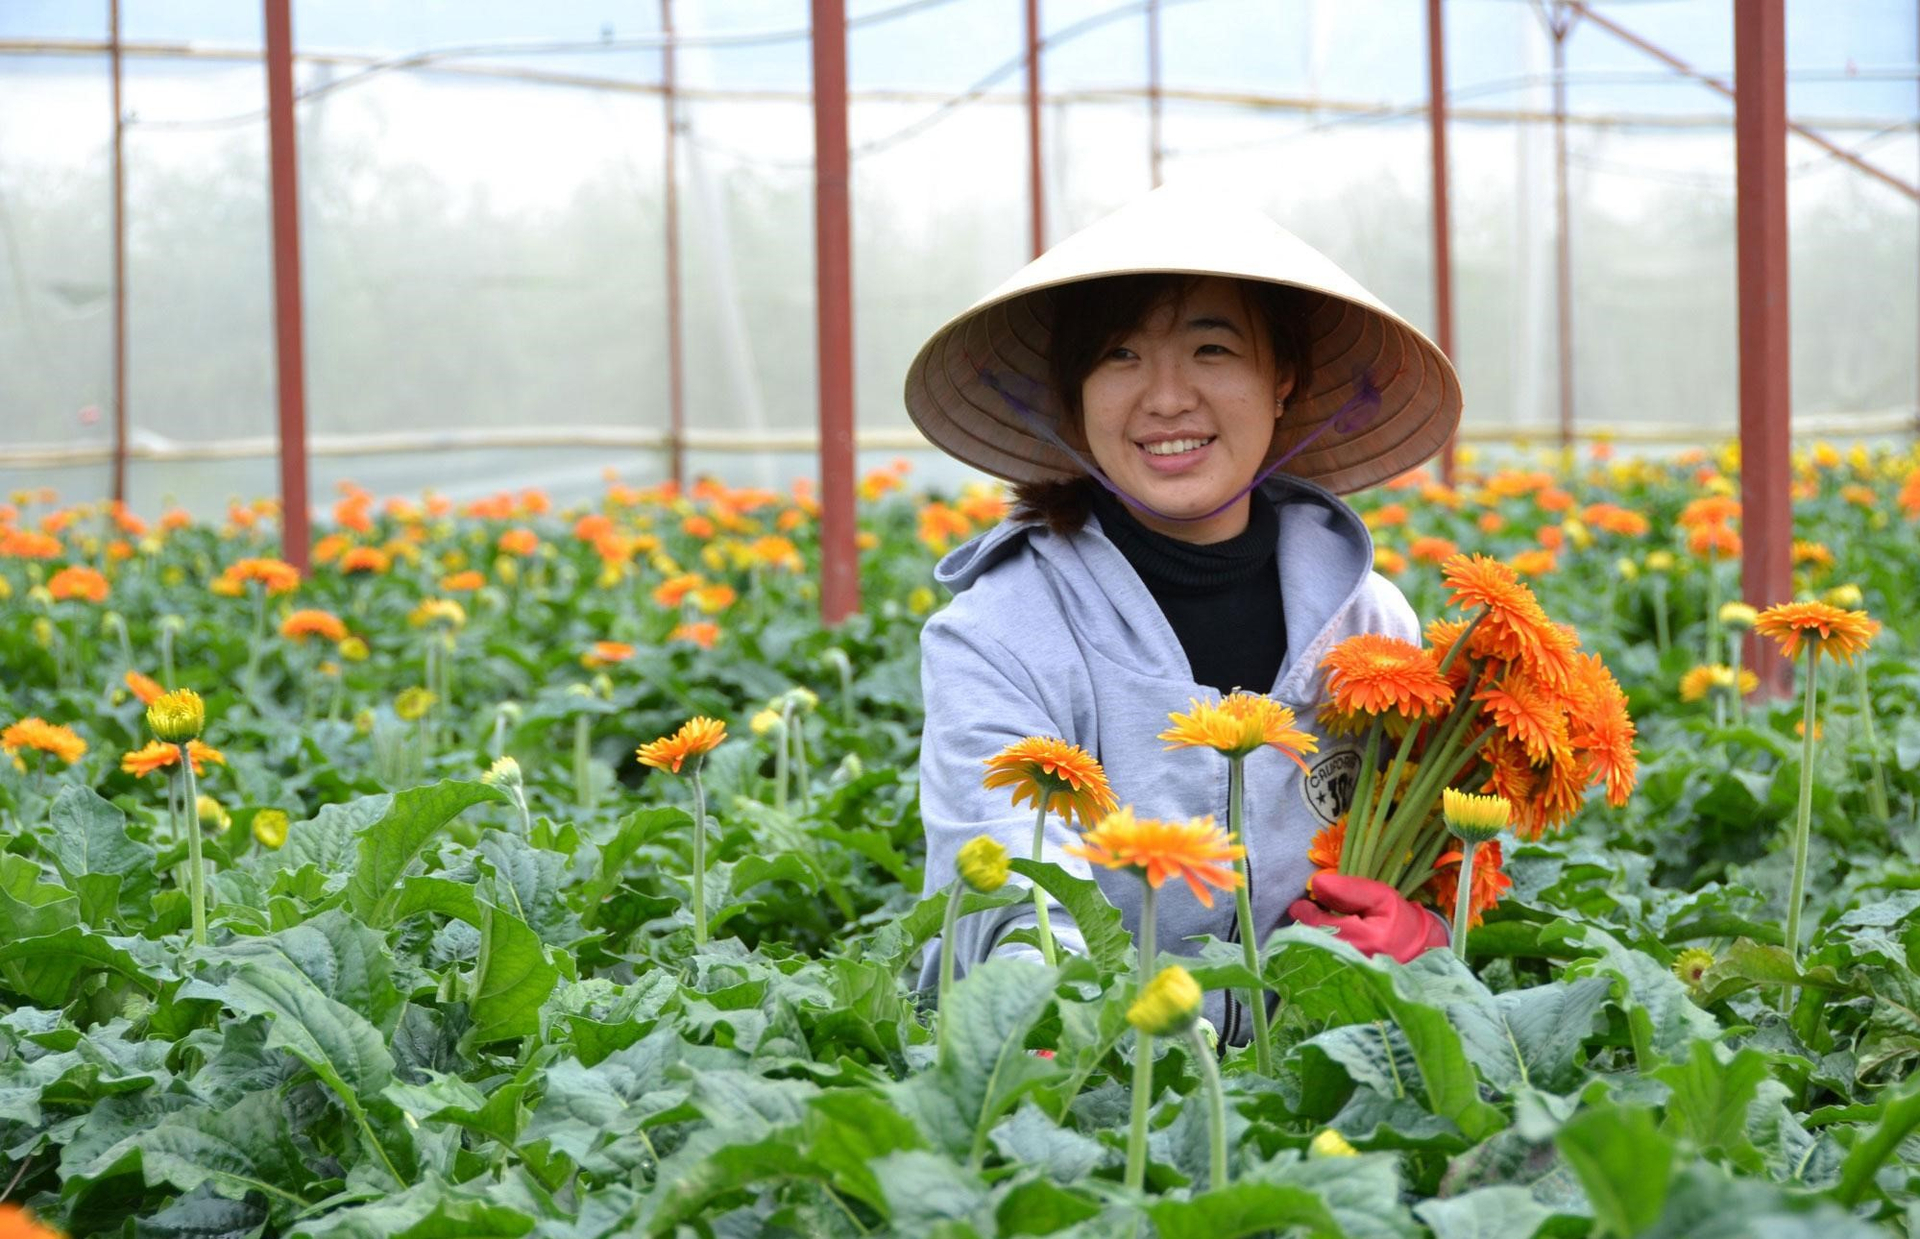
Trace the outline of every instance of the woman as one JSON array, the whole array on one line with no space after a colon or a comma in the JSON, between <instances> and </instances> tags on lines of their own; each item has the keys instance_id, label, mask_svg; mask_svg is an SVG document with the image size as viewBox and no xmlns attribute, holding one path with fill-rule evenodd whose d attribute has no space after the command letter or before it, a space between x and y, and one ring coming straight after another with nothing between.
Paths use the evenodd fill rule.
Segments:
<instances>
[{"instance_id":1,"label":"woman","mask_svg":"<svg viewBox=\"0 0 1920 1239\"><path fill-rule=\"evenodd\" d=\"M958 848L983 832L1027 856L1033 816L981 785L985 759L1026 735L1062 737L1100 758L1119 801L1147 817L1227 816L1227 761L1211 751L1162 751L1168 713L1237 688L1272 694L1311 731L1324 690L1320 659L1341 639L1365 631L1419 640L1419 621L1396 587L1374 572L1368 530L1337 494L1388 480L1441 448L1460 418L1459 382L1440 351L1332 264L1256 211L1184 189L1160 189L1057 245L927 341L909 374L905 401L921 431L954 457L1015 483L1014 515L941 560L936 578L956 594L922 634L926 718L920 767L929 892L951 882ZM1255 924L1267 931L1291 919L1331 926L1359 947L1406 958L1446 940L1444 924L1382 884L1352 877L1316 883L1316 895L1341 917L1304 900L1311 836L1342 813L1359 763L1351 743L1324 736L1307 772L1267 749L1247 758L1245 844ZM1201 935L1238 939L1231 899L1204 906L1176 882L1158 897L1157 941L1180 953ZM1004 938L1036 921L1029 903L966 918L950 944L960 971L994 953L1038 954ZM1064 850L1076 835L1062 819L1049 818L1042 857L1097 881L1134 931L1141 911L1136 876L1090 867ZM1251 1021L1225 993L1211 993L1205 1013L1230 1041L1245 1041ZM1084 949L1068 917L1056 904L1049 917L1063 949Z\"/></svg>"}]
</instances>

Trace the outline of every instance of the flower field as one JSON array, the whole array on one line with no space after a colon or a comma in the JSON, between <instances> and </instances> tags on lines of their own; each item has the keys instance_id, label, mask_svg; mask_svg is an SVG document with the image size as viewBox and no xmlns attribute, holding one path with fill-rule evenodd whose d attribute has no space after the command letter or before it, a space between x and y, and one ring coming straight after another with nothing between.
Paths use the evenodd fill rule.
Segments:
<instances>
[{"instance_id":1,"label":"flower field","mask_svg":"<svg viewBox=\"0 0 1920 1239\"><path fill-rule=\"evenodd\" d=\"M963 881L923 899L918 644L938 555L1004 515L997 493L917 494L903 466L862 482L862 613L833 630L817 622L813 493L609 485L594 504L562 512L536 491L462 504L343 491L303 579L280 561L271 506L237 504L217 523L18 494L0 510L0 1233L151 1236L1075 1235L1420 1237L1897 1235L1920 1232L1920 922L1920 456L1818 446L1795 472L1796 609L1741 613L1736 462L1726 454L1475 471L1450 490L1418 474L1358 499L1387 572L1423 617L1473 631L1442 568L1462 552L1503 561L1613 678L1632 728L1570 743L1597 756L1556 811L1522 821L1449 797L1490 867L1436 901L1468 938L1400 964L1296 924L1251 947L1211 940L1182 960L1197 987L1274 995L1267 1043L1214 1056L1185 983L1152 972L1095 883L1020 856L969 851ZM953 982L938 1010L916 962L949 913L1027 900L1036 882L1069 911L1088 948L1049 965L994 958ZM1174 742L1242 754L1291 735L1279 719L1204 715L1169 720ZM1796 653L1794 695L1749 699L1740 636ZM1087 855L1108 864L1136 822L1087 826ZM1198 877L1225 887L1236 848L1210 834ZM1528 812L1526 758L1491 789ZM1486 709L1519 736L1529 703L1502 696Z\"/></svg>"}]
</instances>

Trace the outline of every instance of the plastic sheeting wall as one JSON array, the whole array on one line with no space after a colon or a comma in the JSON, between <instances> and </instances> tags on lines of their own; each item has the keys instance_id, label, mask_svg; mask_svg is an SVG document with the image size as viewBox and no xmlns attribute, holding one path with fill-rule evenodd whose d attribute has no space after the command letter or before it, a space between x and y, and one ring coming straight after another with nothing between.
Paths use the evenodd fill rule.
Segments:
<instances>
[{"instance_id":1,"label":"plastic sheeting wall","mask_svg":"<svg viewBox=\"0 0 1920 1239\"><path fill-rule=\"evenodd\" d=\"M656 0L394 6L367 0L296 0L299 125L311 434L320 439L442 428L666 427L662 54L643 42L660 28ZM1420 0L1161 0L1165 174L1236 185L1424 328L1432 322L1424 26ZM130 411L134 443L205 445L271 436L276 425L260 7L124 0ZM1576 408L1581 426L1730 434L1736 399L1732 104L1584 22L1568 39ZM1007 276L1028 256L1022 0L876 0L850 6L858 421L862 429L909 429L897 394L907 360L929 330ZM680 0L680 175L688 426L745 433L804 433L815 421L809 46L803 37L703 41L702 36L803 31L802 0ZM105 0L13 0L1 9L0 202L0 485L54 482L71 496L105 493L106 465L26 468L5 458L20 448L111 443L110 113ZM1472 428L1549 432L1558 417L1549 36L1525 0L1447 0L1458 351ZM1795 417L1851 419L1915 408L1916 202L1796 139L1790 143ZM1057 239L1149 186L1145 5L1121 0L1044 0L1048 233ZM1915 147L1915 9L1910 3L1788 4L1790 113L1911 184L1920 179ZM610 464L636 480L663 472L658 452L557 449L315 457L315 500L342 475L386 491L433 484L457 496L514 484L589 489ZM1718 76L1731 76L1728 0L1601 3L1600 11ZM275 489L271 459L134 461L131 499L150 508L166 493L203 507ZM770 483L815 469L809 453L692 454L691 467ZM520 45L394 67L409 52Z\"/></svg>"}]
</instances>

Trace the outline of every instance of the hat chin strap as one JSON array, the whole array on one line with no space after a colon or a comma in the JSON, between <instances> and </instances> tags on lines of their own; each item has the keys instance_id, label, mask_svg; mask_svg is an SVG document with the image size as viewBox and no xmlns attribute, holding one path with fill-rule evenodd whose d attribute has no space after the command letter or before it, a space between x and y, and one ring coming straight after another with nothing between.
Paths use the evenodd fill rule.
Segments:
<instances>
[{"instance_id":1,"label":"hat chin strap","mask_svg":"<svg viewBox=\"0 0 1920 1239\"><path fill-rule=\"evenodd\" d=\"M1356 370L1353 380L1355 392L1332 416L1255 475L1249 483L1211 511L1195 516L1176 516L1157 509L1122 490L1099 467L1063 440L1048 420L1032 407L1041 386L1023 376L998 373L989 367L973 365L982 382L997 394L1034 434L1061 451L1079 465L1089 477L1131 509L1163 521L1183 523L1205 521L1227 511L1273 475L1284 464L1309 446L1330 429L1347 436L1369 426L1382 408L1382 394L1369 369ZM1013 391L1014 383L1023 381L1029 385L1028 399Z\"/></svg>"}]
</instances>

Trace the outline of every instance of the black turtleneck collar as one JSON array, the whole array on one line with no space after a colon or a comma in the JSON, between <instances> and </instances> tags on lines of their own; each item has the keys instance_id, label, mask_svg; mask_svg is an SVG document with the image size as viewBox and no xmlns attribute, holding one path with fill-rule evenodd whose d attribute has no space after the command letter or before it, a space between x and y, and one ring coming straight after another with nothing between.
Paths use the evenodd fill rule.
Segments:
<instances>
[{"instance_id":1,"label":"black turtleneck collar","mask_svg":"<svg viewBox=\"0 0 1920 1239\"><path fill-rule=\"evenodd\" d=\"M1265 569L1267 581L1275 580L1278 519L1274 506L1257 493L1253 494L1247 528L1235 537L1213 544L1192 544L1158 532L1141 523L1131 509L1104 488L1094 486L1091 503L1105 533L1150 586L1163 585L1203 591L1217 590L1249 580Z\"/></svg>"},{"instance_id":2,"label":"black turtleneck collar","mask_svg":"<svg viewBox=\"0 0 1920 1239\"><path fill-rule=\"evenodd\" d=\"M1201 546L1166 536L1143 525L1123 503L1100 487L1091 493L1091 506L1108 538L1138 574L1163 613L1187 657L1194 680L1225 694L1239 688L1267 694L1277 679L1286 649L1284 618L1278 584L1277 547L1279 520L1274 506L1256 492L1245 532L1221 542Z\"/></svg>"}]
</instances>

